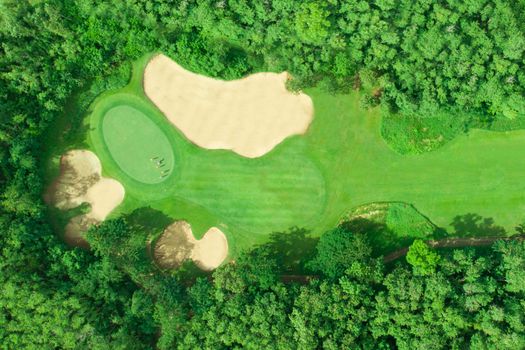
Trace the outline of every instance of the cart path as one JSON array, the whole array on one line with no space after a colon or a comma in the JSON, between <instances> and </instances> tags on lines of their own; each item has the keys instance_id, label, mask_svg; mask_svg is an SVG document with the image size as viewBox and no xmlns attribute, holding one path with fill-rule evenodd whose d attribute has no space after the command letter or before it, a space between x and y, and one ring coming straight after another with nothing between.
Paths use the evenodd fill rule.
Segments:
<instances>
[{"instance_id":1,"label":"cart path","mask_svg":"<svg viewBox=\"0 0 525 350\"><path fill-rule=\"evenodd\" d=\"M517 234L519 235L507 236L476 237L462 238L449 238L438 240L429 240L425 241L430 247L437 248L448 248L471 247L486 246L491 244L498 240L525 240L525 234ZM386 255L383 259L385 263L387 263L395 260L407 254L409 247L405 247Z\"/></svg>"}]
</instances>

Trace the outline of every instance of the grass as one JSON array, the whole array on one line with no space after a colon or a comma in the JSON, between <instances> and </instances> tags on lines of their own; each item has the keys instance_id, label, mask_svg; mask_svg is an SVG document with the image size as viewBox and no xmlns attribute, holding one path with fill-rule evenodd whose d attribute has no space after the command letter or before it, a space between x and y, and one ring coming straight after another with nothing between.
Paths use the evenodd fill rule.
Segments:
<instances>
[{"instance_id":1,"label":"grass","mask_svg":"<svg viewBox=\"0 0 525 350\"><path fill-rule=\"evenodd\" d=\"M91 123L87 144L102 160L103 174L121 181L127 190L125 200L112 215L127 214L144 207L159 211L173 220L182 219L189 221L198 239L211 226L217 226L226 233L232 257L242 249L267 241L278 232L286 232L296 226L315 237L334 226L353 208L375 202L402 202L411 204L438 226L446 229L452 234L468 225L474 227L470 232L480 232L489 223L490 228L503 229L510 233L525 215L525 159L522 155L525 148L525 131L495 132L476 130L458 136L434 152L417 155L402 155L392 150L385 142L381 134L381 111L377 108L366 111L359 108L359 94L333 95L314 89L305 91L314 100L315 118L306 136L291 136L265 156L255 159L247 159L228 151L202 149L189 142L145 97L142 90L142 72L149 56L135 62L130 83L124 88L102 94L92 105L88 119ZM108 149L100 123L106 112L118 105L131 106L148 116L170 143L174 154L174 171L165 181L155 184L139 181L119 164ZM410 226L411 214L402 210L391 214L399 216L394 221L410 230L406 235L416 237L423 232Z\"/></svg>"},{"instance_id":2,"label":"grass","mask_svg":"<svg viewBox=\"0 0 525 350\"><path fill-rule=\"evenodd\" d=\"M393 250L402 248L411 244L415 238L424 240L436 238L443 234L430 220L420 213L411 205L399 202L390 202L386 203L373 203L356 208L343 218L341 225L351 232L367 234L376 256L385 255Z\"/></svg>"},{"instance_id":3,"label":"grass","mask_svg":"<svg viewBox=\"0 0 525 350\"><path fill-rule=\"evenodd\" d=\"M523 219L525 211L525 159L522 152L525 146L525 131L499 132L476 130L460 135L434 152L417 155L402 155L391 150L380 134L381 119L380 110L360 111L356 94L348 96L322 94L317 91L311 91L316 111L316 116L308 137L313 145L323 143L323 147L317 147L314 154L328 174L326 182L333 187L327 190L329 208L326 222L334 222L336 217L350 208L373 202L401 201L412 204L437 225L455 234L454 221L458 218L473 213L485 218L493 218L496 225L501 226L510 232Z\"/></svg>"},{"instance_id":4,"label":"grass","mask_svg":"<svg viewBox=\"0 0 525 350\"><path fill-rule=\"evenodd\" d=\"M90 118L91 122L89 143L91 148L100 158L103 165L103 174L116 179L125 185L126 191L125 201L114 214L127 213L142 207L158 210L175 219L183 219L189 221L197 237L201 237L210 226L217 226L228 235L230 250L240 249L265 241L268 233L287 229L299 223L310 225L324 209L324 179L318 168L303 152L306 145L301 137L288 140L295 146L278 148L270 156L257 159L248 159L227 151L211 151L198 148L183 137L147 99L142 92L140 75L134 74L134 78L126 88L101 96L94 105ZM153 184L138 181L119 165L106 140L104 121L107 117L107 113L120 105L129 106L146 114L166 137L175 153L175 165L173 174L161 183ZM121 128L128 128L127 135L138 131L129 123L124 123ZM135 72L143 69L144 61L137 63Z\"/></svg>"},{"instance_id":5,"label":"grass","mask_svg":"<svg viewBox=\"0 0 525 350\"><path fill-rule=\"evenodd\" d=\"M383 137L389 145L397 152L404 154L419 154L435 150L443 146L462 133L467 132L471 120L476 119L473 115L467 113L451 112L442 111L433 115L427 115L421 116L396 114L385 112L382 119L381 132Z\"/></svg>"},{"instance_id":6,"label":"grass","mask_svg":"<svg viewBox=\"0 0 525 350\"><path fill-rule=\"evenodd\" d=\"M106 111L100 126L102 130L104 142L107 146L108 150L116 164L129 176L140 182L150 184L163 182L172 173L174 166L174 153L171 145L164 133L148 116L138 109L126 104L120 104Z\"/></svg>"},{"instance_id":7,"label":"grass","mask_svg":"<svg viewBox=\"0 0 525 350\"><path fill-rule=\"evenodd\" d=\"M494 131L509 131L525 129L525 116L517 116L511 119L503 117L498 118L481 115L477 112L466 112L456 109L449 110L440 110L431 115L404 115L385 112L382 119L381 130L382 136L395 151L402 154L419 154L436 150L443 146L461 134L465 134L474 129L480 129Z\"/></svg>"}]
</instances>

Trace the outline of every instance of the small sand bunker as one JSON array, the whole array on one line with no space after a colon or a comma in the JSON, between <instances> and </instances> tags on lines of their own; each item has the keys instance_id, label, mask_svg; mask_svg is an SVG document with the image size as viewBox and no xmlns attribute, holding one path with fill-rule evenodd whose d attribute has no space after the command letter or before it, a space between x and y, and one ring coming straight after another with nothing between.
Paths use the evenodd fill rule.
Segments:
<instances>
[{"instance_id":1,"label":"small sand bunker","mask_svg":"<svg viewBox=\"0 0 525 350\"><path fill-rule=\"evenodd\" d=\"M68 152L61 157L60 166L60 174L57 179L49 189L45 196L45 201L61 210L67 210L77 207L83 203L88 203L91 208L89 213L72 218L65 228L65 239L69 244L83 246L87 245L82 235L90 226L104 220L114 208L120 204L124 197L124 188L118 181L100 176L102 168L98 157L93 153L86 150L74 150Z\"/></svg>"},{"instance_id":2,"label":"small sand bunker","mask_svg":"<svg viewBox=\"0 0 525 350\"><path fill-rule=\"evenodd\" d=\"M146 94L177 128L192 142L205 149L229 149L240 155L252 158L264 155L289 136L305 133L313 118L313 104L311 98L303 93L296 94L287 90L285 84L288 78L288 73L258 73L239 80L225 81L199 75L186 70L166 56L157 54L148 64L144 73L144 89Z\"/></svg>"},{"instance_id":3,"label":"small sand bunker","mask_svg":"<svg viewBox=\"0 0 525 350\"><path fill-rule=\"evenodd\" d=\"M200 240L196 240L193 235L191 227L186 221L176 221L167 228L155 245L154 252L155 259L160 266L164 268L173 268L178 266L185 260L190 259L194 261L197 266L203 270L211 270L217 268L224 260L227 256L228 252L228 245L227 240L223 232L215 227L210 228Z\"/></svg>"}]
</instances>

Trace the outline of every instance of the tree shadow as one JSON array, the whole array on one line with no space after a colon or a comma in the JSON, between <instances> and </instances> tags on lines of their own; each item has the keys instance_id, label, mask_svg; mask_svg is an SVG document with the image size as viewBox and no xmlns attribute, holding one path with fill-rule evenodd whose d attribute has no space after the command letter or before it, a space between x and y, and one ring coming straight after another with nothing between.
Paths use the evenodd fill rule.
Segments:
<instances>
[{"instance_id":1,"label":"tree shadow","mask_svg":"<svg viewBox=\"0 0 525 350\"><path fill-rule=\"evenodd\" d=\"M270 234L269 241L261 246L267 247L272 254L272 256L277 262L281 268L281 271L287 273L300 273L305 272L305 263L311 259L315 253L315 249L319 238L310 237L309 235L310 231L304 228L292 227L288 231L282 232L274 232Z\"/></svg>"},{"instance_id":2,"label":"tree shadow","mask_svg":"<svg viewBox=\"0 0 525 350\"><path fill-rule=\"evenodd\" d=\"M123 216L127 221L130 226L135 230L144 232L147 236L151 237L155 237L164 231L164 229L174 221L174 219L160 211L149 207L142 207L134 210L130 213L123 215Z\"/></svg>"},{"instance_id":3,"label":"tree shadow","mask_svg":"<svg viewBox=\"0 0 525 350\"><path fill-rule=\"evenodd\" d=\"M170 275L174 277L181 283L187 286L193 285L196 279L204 277L207 278L211 278L213 271L206 271L201 269L191 260L185 260L180 266L175 269L165 270L169 271Z\"/></svg>"},{"instance_id":4,"label":"tree shadow","mask_svg":"<svg viewBox=\"0 0 525 350\"><path fill-rule=\"evenodd\" d=\"M148 257L149 262L153 264L158 269L164 273L172 276L190 286L192 282L199 277L207 277L211 276L212 271L203 271L190 259L185 260L176 267L167 267L158 261L154 250L162 234L169 225L173 224L175 219L165 214L161 211L148 207L143 207L133 210L131 213L123 215L135 233L142 233L146 242L145 251ZM184 250L183 255L189 255L188 252L191 251L193 245L190 244L180 237L175 237L175 246Z\"/></svg>"},{"instance_id":5,"label":"tree shadow","mask_svg":"<svg viewBox=\"0 0 525 350\"><path fill-rule=\"evenodd\" d=\"M468 213L463 215L459 215L455 217L450 225L454 227L454 235L460 237L468 237L491 236L506 236L506 231L503 227L496 225L493 218L486 218L474 213Z\"/></svg>"},{"instance_id":6,"label":"tree shadow","mask_svg":"<svg viewBox=\"0 0 525 350\"><path fill-rule=\"evenodd\" d=\"M148 274L153 271L158 271L164 268L158 264L155 258L154 249L158 239L164 231L174 220L172 218L160 211L149 207L142 207L134 210L130 213L121 215L126 221L130 228L131 232L131 236L127 238L126 246L134 247L135 261L131 264L137 271Z\"/></svg>"},{"instance_id":7,"label":"tree shadow","mask_svg":"<svg viewBox=\"0 0 525 350\"><path fill-rule=\"evenodd\" d=\"M404 235L397 234L393 231L384 223L375 221L366 218L358 217L345 222L340 225L343 229L355 234L362 234L366 236L371 247L373 256L378 256L385 255L393 251L410 245L418 236L410 235L408 232ZM446 231L436 227L433 233L426 239L438 239L446 236Z\"/></svg>"},{"instance_id":8,"label":"tree shadow","mask_svg":"<svg viewBox=\"0 0 525 350\"><path fill-rule=\"evenodd\" d=\"M515 234L517 235L521 235L525 236L525 223L524 223L517 225L515 228Z\"/></svg>"},{"instance_id":9,"label":"tree shadow","mask_svg":"<svg viewBox=\"0 0 525 350\"><path fill-rule=\"evenodd\" d=\"M78 206L70 209L61 210L53 206L48 206L45 214L47 219L62 240L65 240L65 229L67 225L73 218L89 213L92 209L88 203L83 203ZM88 248L88 244L85 244L80 247L84 248Z\"/></svg>"},{"instance_id":10,"label":"tree shadow","mask_svg":"<svg viewBox=\"0 0 525 350\"><path fill-rule=\"evenodd\" d=\"M362 234L366 236L372 248L372 253L375 257L381 255L395 248L398 244L398 239L388 227L383 223L381 223L361 217L357 217L345 222L341 223L342 228L354 234Z\"/></svg>"}]
</instances>

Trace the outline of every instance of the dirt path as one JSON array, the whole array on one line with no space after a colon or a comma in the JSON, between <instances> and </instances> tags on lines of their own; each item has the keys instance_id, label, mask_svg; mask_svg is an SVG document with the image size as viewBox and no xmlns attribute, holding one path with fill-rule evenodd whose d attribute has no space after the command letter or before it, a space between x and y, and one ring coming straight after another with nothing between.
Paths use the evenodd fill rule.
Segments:
<instances>
[{"instance_id":1,"label":"dirt path","mask_svg":"<svg viewBox=\"0 0 525 350\"><path fill-rule=\"evenodd\" d=\"M440 240L431 240L425 241L428 245L434 248L448 248L471 247L486 246L491 244L498 240L525 240L525 234L520 234L509 237L509 236L480 237L464 238L448 238ZM385 256L383 261L386 263L393 261L407 254L409 247L404 247Z\"/></svg>"},{"instance_id":2,"label":"dirt path","mask_svg":"<svg viewBox=\"0 0 525 350\"><path fill-rule=\"evenodd\" d=\"M498 240L525 240L525 234L519 234L510 237L506 236L481 237L475 238L450 238L439 240L431 240L425 242L434 248L453 248L483 246L491 245L493 243ZM283 283L292 283L307 284L312 280L320 277L316 275L298 274L294 275L285 274L280 276ZM384 262L386 263L391 262L405 255L408 251L408 247L405 247L389 254L384 257Z\"/></svg>"},{"instance_id":3,"label":"dirt path","mask_svg":"<svg viewBox=\"0 0 525 350\"><path fill-rule=\"evenodd\" d=\"M295 283L302 284L304 285L315 279L317 279L320 277L317 275L292 275L284 274L286 275L281 275L281 282L286 283L284 284Z\"/></svg>"}]
</instances>

